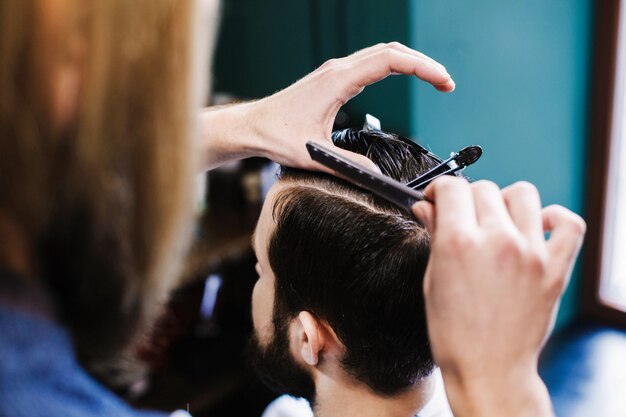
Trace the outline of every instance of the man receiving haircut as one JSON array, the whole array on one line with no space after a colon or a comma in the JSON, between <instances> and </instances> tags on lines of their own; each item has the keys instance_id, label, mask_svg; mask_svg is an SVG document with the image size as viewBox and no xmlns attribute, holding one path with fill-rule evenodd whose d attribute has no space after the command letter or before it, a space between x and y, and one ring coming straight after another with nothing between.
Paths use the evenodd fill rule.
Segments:
<instances>
[{"instance_id":1,"label":"man receiving haircut","mask_svg":"<svg viewBox=\"0 0 626 417\"><path fill-rule=\"evenodd\" d=\"M266 384L278 392L308 399L316 416L414 416L428 403L434 391L433 362L427 334L422 284L430 248L429 237L424 227L410 213L342 180L329 175L281 167L278 181L269 191L259 219L253 240L259 278L253 293L253 318L255 330L250 342L252 364ZM343 130L332 134L336 146L368 156L387 175L406 184L439 163L405 138L378 131Z\"/></svg>"}]
</instances>

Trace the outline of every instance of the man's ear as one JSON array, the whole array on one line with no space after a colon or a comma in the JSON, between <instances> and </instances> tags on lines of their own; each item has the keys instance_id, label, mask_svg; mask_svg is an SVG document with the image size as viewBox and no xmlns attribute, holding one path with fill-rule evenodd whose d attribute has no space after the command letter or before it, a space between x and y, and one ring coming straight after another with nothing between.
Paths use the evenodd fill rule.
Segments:
<instances>
[{"instance_id":1,"label":"man's ear","mask_svg":"<svg viewBox=\"0 0 626 417\"><path fill-rule=\"evenodd\" d=\"M322 331L321 324L312 314L306 311L303 311L298 314L297 321L298 325L297 330L297 348L301 357L307 365L314 366L318 364L319 352L324 348L324 335Z\"/></svg>"}]
</instances>

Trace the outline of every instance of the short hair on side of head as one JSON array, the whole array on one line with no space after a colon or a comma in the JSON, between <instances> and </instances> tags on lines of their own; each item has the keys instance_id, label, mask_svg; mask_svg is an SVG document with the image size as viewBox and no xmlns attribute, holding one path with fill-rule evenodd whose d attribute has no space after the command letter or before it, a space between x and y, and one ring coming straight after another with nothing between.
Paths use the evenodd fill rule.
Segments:
<instances>
[{"instance_id":1,"label":"short hair on side of head","mask_svg":"<svg viewBox=\"0 0 626 417\"><path fill-rule=\"evenodd\" d=\"M276 277L274 323L289 320L305 309L329 324L345 347L342 365L347 372L370 387L374 392L384 395L398 394L431 373L434 365L428 340L422 286L430 245L428 234L410 213L344 181L329 175L282 167L278 180L285 185L276 197L273 214L276 225L268 243L269 261ZM380 167L382 173L403 182L408 182L437 164L436 160L399 140L396 135L375 131L344 131L333 134L335 145L367 156Z\"/></svg>"}]
</instances>

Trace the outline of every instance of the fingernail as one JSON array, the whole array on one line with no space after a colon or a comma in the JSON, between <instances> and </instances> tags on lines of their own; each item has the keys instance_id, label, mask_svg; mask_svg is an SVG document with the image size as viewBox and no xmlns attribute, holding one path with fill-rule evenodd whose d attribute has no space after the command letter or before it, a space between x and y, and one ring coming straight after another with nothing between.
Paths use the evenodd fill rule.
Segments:
<instances>
[{"instance_id":1,"label":"fingernail","mask_svg":"<svg viewBox=\"0 0 626 417\"><path fill-rule=\"evenodd\" d=\"M450 74L444 66L440 64L438 64L438 69L439 69L441 73L450 78L451 78Z\"/></svg>"}]
</instances>

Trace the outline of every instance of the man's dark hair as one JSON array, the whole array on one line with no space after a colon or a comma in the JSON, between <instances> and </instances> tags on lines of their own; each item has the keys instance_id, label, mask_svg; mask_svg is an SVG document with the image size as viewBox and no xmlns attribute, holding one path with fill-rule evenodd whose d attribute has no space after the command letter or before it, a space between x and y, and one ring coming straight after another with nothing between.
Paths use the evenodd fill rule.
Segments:
<instances>
[{"instance_id":1,"label":"man's dark hair","mask_svg":"<svg viewBox=\"0 0 626 417\"><path fill-rule=\"evenodd\" d=\"M422 285L430 247L427 231L410 213L342 180L329 175L282 167L279 181L287 185L277 196L273 210L276 227L269 241L269 260L275 276L274 326L282 326L301 311L307 311L329 324L345 347L342 365L345 370L380 395L395 395L430 374L434 365L428 341ZM408 182L439 163L431 156L425 155L397 135L374 131L345 130L333 134L334 143L340 147L369 157L384 174L404 183Z\"/></svg>"}]
</instances>

